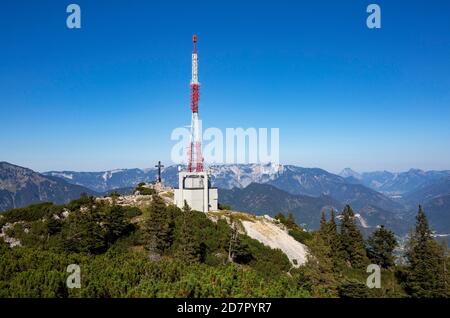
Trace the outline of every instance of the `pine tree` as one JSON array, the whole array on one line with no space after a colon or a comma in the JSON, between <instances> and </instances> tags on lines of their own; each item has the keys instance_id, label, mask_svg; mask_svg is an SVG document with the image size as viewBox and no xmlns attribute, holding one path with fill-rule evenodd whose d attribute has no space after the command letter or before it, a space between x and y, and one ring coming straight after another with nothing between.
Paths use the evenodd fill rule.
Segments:
<instances>
[{"instance_id":1,"label":"pine tree","mask_svg":"<svg viewBox=\"0 0 450 318\"><path fill-rule=\"evenodd\" d=\"M63 225L61 234L63 239L62 244L64 249L71 252L80 252L90 254L97 254L103 252L107 246L105 236L105 230L101 227L98 213L94 210L87 210L83 212L77 211L71 214L68 219Z\"/></svg>"},{"instance_id":2,"label":"pine tree","mask_svg":"<svg viewBox=\"0 0 450 318\"><path fill-rule=\"evenodd\" d=\"M338 293L340 298L370 298L370 294L369 290L365 284L355 279L347 279L339 285L338 289Z\"/></svg>"},{"instance_id":3,"label":"pine tree","mask_svg":"<svg viewBox=\"0 0 450 318\"><path fill-rule=\"evenodd\" d=\"M336 255L340 247L340 239L335 218L335 211L331 209L331 215L330 220L328 226L328 230L330 246Z\"/></svg>"},{"instance_id":4,"label":"pine tree","mask_svg":"<svg viewBox=\"0 0 450 318\"><path fill-rule=\"evenodd\" d=\"M335 212L332 208L330 215L331 213L330 217L329 226L329 230L332 234L337 236L337 227L335 217Z\"/></svg>"},{"instance_id":5,"label":"pine tree","mask_svg":"<svg viewBox=\"0 0 450 318\"><path fill-rule=\"evenodd\" d=\"M330 220L327 224L327 242L331 249L331 254L333 261L334 266L337 270L337 268L342 266L343 260L341 259L340 248L340 239L335 218L335 211L331 210L330 216Z\"/></svg>"},{"instance_id":6,"label":"pine tree","mask_svg":"<svg viewBox=\"0 0 450 318\"><path fill-rule=\"evenodd\" d=\"M325 211L322 211L321 216L320 223L319 232L325 236L328 234L328 229L329 231L328 225L325 214Z\"/></svg>"},{"instance_id":7,"label":"pine tree","mask_svg":"<svg viewBox=\"0 0 450 318\"><path fill-rule=\"evenodd\" d=\"M288 216L286 220L286 224L287 228L292 228L296 226L294 214L293 216L292 212L290 212L289 211Z\"/></svg>"},{"instance_id":8,"label":"pine tree","mask_svg":"<svg viewBox=\"0 0 450 318\"><path fill-rule=\"evenodd\" d=\"M384 268L388 268L394 266L394 257L393 252L397 244L394 234L392 231L385 229L382 224L378 229L371 234L367 241L367 251L369 259L374 263Z\"/></svg>"},{"instance_id":9,"label":"pine tree","mask_svg":"<svg viewBox=\"0 0 450 318\"><path fill-rule=\"evenodd\" d=\"M232 224L231 225L231 231L229 243L228 256L228 261L233 263L236 257L236 249L239 245L239 233L237 227L237 225L235 221L231 220Z\"/></svg>"},{"instance_id":10,"label":"pine tree","mask_svg":"<svg viewBox=\"0 0 450 318\"><path fill-rule=\"evenodd\" d=\"M171 245L173 240L172 233L173 229L171 225L172 221L168 212L167 211L166 206L163 199L157 195L155 193L152 197L152 203L149 209L149 216L145 224L145 236L147 243L147 247L151 252L161 254L165 252Z\"/></svg>"},{"instance_id":11,"label":"pine tree","mask_svg":"<svg viewBox=\"0 0 450 318\"><path fill-rule=\"evenodd\" d=\"M407 291L414 297L444 297L449 295L446 289L446 282L448 279L446 272L444 255L442 249L433 238L426 216L421 206L419 206L415 231L413 233L410 238L406 254L409 263L407 279Z\"/></svg>"},{"instance_id":12,"label":"pine tree","mask_svg":"<svg viewBox=\"0 0 450 318\"><path fill-rule=\"evenodd\" d=\"M286 222L286 218L283 213L279 212L276 216L275 214L275 219L279 220L282 224L285 224Z\"/></svg>"},{"instance_id":13,"label":"pine tree","mask_svg":"<svg viewBox=\"0 0 450 318\"><path fill-rule=\"evenodd\" d=\"M342 213L342 217L340 227L340 251L343 258L346 263L350 266L354 268L361 268L368 263L368 261L365 250L364 241L362 235L356 225L355 220L354 213L350 206L346 205Z\"/></svg>"},{"instance_id":14,"label":"pine tree","mask_svg":"<svg viewBox=\"0 0 450 318\"><path fill-rule=\"evenodd\" d=\"M193 213L197 213L191 210L189 206L185 203L182 213L179 218L177 228L176 241L175 239L176 253L177 257L188 263L193 263L199 261L200 257L200 243L199 239L196 234L195 229Z\"/></svg>"},{"instance_id":15,"label":"pine tree","mask_svg":"<svg viewBox=\"0 0 450 318\"><path fill-rule=\"evenodd\" d=\"M327 222L326 215L324 211L322 212L319 231L317 232L320 237L330 250L329 256L332 262L334 270L337 271L342 265L343 261L340 256L341 256L340 252L340 239L337 230L335 219L335 215L334 210L331 210L330 217L330 221Z\"/></svg>"},{"instance_id":16,"label":"pine tree","mask_svg":"<svg viewBox=\"0 0 450 318\"><path fill-rule=\"evenodd\" d=\"M336 297L338 284L335 275L335 269L332 250L330 246L323 237L323 233L319 231L314 234L312 239L308 243L309 252L306 265L303 270L304 279L299 283L311 291L312 297Z\"/></svg>"},{"instance_id":17,"label":"pine tree","mask_svg":"<svg viewBox=\"0 0 450 318\"><path fill-rule=\"evenodd\" d=\"M231 217L231 230L228 249L228 262L246 263L251 262L252 258L251 252L249 251L249 247L246 243L241 240L241 238L238 227L238 222Z\"/></svg>"},{"instance_id":18,"label":"pine tree","mask_svg":"<svg viewBox=\"0 0 450 318\"><path fill-rule=\"evenodd\" d=\"M118 239L122 235L123 235L128 228L129 224L125 216L124 210L121 206L115 205L110 206L106 206L103 219L103 226L106 230L106 240L110 243L112 243Z\"/></svg>"}]
</instances>

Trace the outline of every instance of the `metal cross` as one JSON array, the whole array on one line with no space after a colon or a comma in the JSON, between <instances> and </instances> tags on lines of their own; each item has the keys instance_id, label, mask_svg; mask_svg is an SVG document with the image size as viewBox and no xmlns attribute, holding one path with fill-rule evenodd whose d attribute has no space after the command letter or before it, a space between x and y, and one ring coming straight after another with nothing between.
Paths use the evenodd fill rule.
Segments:
<instances>
[{"instance_id":1,"label":"metal cross","mask_svg":"<svg viewBox=\"0 0 450 318\"><path fill-rule=\"evenodd\" d=\"M156 168L158 168L158 178L157 180L160 184L161 182L161 168L162 168L165 166L161 164L161 161L158 161L158 165L155 165Z\"/></svg>"}]
</instances>

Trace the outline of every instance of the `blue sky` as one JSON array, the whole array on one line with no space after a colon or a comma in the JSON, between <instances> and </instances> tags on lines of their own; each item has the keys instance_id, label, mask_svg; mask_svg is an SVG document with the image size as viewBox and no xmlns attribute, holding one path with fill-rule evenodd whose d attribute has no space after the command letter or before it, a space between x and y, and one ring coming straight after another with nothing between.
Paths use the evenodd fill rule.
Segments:
<instances>
[{"instance_id":1,"label":"blue sky","mask_svg":"<svg viewBox=\"0 0 450 318\"><path fill-rule=\"evenodd\" d=\"M346 166L359 170L450 169L450 2L446 1L244 1L94 1L8 0L0 4L0 159L41 171L52 170L103 170L116 168L151 167L158 159L168 163L173 142L170 138L171 130L190 123L189 96L191 37L196 32L199 38L201 96L200 113L204 125L221 128L232 127L280 127L280 158L282 163L324 168L336 173ZM69 30L66 26L66 6L73 2L80 4L82 12L82 30ZM374 2L382 7L382 29L370 31L366 26L366 6Z\"/></svg>"}]
</instances>

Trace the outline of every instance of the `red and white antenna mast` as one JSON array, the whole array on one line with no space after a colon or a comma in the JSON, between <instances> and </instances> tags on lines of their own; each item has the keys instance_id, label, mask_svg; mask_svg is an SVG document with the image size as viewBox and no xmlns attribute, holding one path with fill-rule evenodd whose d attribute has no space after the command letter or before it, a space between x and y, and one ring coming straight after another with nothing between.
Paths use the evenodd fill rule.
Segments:
<instances>
[{"instance_id":1,"label":"red and white antenna mast","mask_svg":"<svg viewBox=\"0 0 450 318\"><path fill-rule=\"evenodd\" d=\"M199 94L198 69L198 58L196 48L197 37L194 33L193 38L192 68L191 91L191 109L192 113L191 130L190 143L188 149L188 172L203 172L203 159L201 151L201 142L199 122L198 112Z\"/></svg>"}]
</instances>

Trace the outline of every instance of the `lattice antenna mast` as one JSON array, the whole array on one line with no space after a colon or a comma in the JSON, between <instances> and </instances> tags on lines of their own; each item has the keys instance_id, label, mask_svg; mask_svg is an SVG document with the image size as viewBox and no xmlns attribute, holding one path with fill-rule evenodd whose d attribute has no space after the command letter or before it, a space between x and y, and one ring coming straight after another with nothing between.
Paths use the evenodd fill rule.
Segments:
<instances>
[{"instance_id":1,"label":"lattice antenna mast","mask_svg":"<svg viewBox=\"0 0 450 318\"><path fill-rule=\"evenodd\" d=\"M198 79L198 58L196 49L197 37L196 35L193 35L193 42L192 65L192 77L190 85L191 85L191 109L192 113L191 130L190 143L188 149L188 171L191 172L195 171L198 172L203 172L203 159L201 151L201 139L200 132L198 111L199 95L199 89L200 85Z\"/></svg>"}]
</instances>

